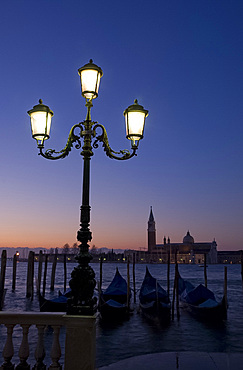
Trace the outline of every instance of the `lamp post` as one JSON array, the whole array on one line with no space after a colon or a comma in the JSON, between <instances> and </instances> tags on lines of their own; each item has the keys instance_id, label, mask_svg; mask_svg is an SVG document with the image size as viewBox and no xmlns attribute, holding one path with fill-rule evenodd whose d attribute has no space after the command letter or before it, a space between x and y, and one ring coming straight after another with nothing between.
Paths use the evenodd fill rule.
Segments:
<instances>
[{"instance_id":1,"label":"lamp post","mask_svg":"<svg viewBox=\"0 0 243 370\"><path fill-rule=\"evenodd\" d=\"M81 149L81 153L84 161L83 176L82 200L80 222L80 228L77 233L77 240L81 243L79 246L79 252L76 258L78 264L71 273L71 279L69 283L71 290L71 296L68 300L67 309L67 313L73 315L92 315L96 310L96 300L93 296L95 285L95 274L89 263L92 258L89 252L89 243L92 238L92 234L90 230L90 207L89 203L90 183L90 161L93 154L93 148L97 148L101 142L107 156L113 159L122 160L126 160L135 156L138 146L139 140L143 138L145 119L149 113L136 101L124 111L126 130L126 136L131 142L131 153L127 149L116 152L110 147L106 130L104 126L91 120L91 111L93 99L97 98L99 88L100 80L103 74L102 70L90 60L90 62L79 69L78 72L80 76L81 88L81 92L86 101L87 113L86 118L83 122L76 124L71 128L65 148L60 151L56 151L53 149L48 149L44 152L44 141L48 139L50 133L51 121L53 114L49 107L43 104L42 100L30 110L28 112L31 121L32 137L36 140L40 155L47 159L54 160L67 157L74 144L76 149Z\"/></svg>"}]
</instances>

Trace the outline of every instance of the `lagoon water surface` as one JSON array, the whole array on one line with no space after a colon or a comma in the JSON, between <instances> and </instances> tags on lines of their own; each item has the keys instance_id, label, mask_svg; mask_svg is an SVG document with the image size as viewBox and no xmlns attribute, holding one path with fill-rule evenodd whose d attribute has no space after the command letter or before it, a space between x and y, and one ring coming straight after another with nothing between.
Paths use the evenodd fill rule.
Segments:
<instances>
[{"instance_id":1,"label":"lagoon water surface","mask_svg":"<svg viewBox=\"0 0 243 370\"><path fill-rule=\"evenodd\" d=\"M136 305L130 319L119 324L111 323L104 323L97 316L96 353L96 363L98 368L128 357L149 353L175 351L227 352L243 352L243 295L240 265L227 265L228 279L228 318L219 325L209 324L198 321L187 313L181 310L180 321L176 318L164 327L147 321L137 312ZM25 298L26 292L26 285L27 263L21 261L17 265L16 291L12 293L12 262L8 261L6 272L6 279L5 286L7 290L3 311L38 311L39 307L36 294L33 301ZM223 297L224 281L224 265L209 265L207 269L208 288L212 290L219 299ZM189 280L195 285L204 282L204 270L197 265L180 265L179 269L181 276ZM127 264L103 263L103 289L109 284L113 277L117 266L122 276L126 278L127 272ZM48 275L46 290L46 298L56 297L58 289L63 289L63 264L58 262L56 272L55 291L50 293L51 264L48 264ZM148 265L151 274L158 279L159 283L166 289L167 285L167 266L163 264ZM137 264L136 269L136 292L140 288L145 272L146 264ZM6 329L0 325L0 353L4 347ZM34 344L37 339L33 329L33 335L30 336L30 359L34 357ZM18 326L14 332L14 343L20 342L21 330ZM174 265L171 265L170 277L171 297L174 277ZM91 264L96 274L96 279L99 280L99 264ZM68 279L75 264L67 263ZM130 265L130 274L131 288L133 288L132 267ZM61 346L64 347L64 334L61 330ZM46 332L46 339L51 341L52 333ZM35 276L38 271L38 263L35 263Z\"/></svg>"}]
</instances>

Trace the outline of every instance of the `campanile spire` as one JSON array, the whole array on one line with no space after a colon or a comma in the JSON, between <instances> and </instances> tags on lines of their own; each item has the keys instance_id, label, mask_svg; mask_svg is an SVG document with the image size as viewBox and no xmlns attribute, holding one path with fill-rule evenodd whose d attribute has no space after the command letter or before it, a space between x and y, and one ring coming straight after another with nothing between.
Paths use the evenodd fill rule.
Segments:
<instances>
[{"instance_id":1,"label":"campanile spire","mask_svg":"<svg viewBox=\"0 0 243 370\"><path fill-rule=\"evenodd\" d=\"M153 252L151 251L155 248L156 244L156 235L155 222L152 209L152 207L151 205L150 212L148 223L148 252L151 253Z\"/></svg>"}]
</instances>

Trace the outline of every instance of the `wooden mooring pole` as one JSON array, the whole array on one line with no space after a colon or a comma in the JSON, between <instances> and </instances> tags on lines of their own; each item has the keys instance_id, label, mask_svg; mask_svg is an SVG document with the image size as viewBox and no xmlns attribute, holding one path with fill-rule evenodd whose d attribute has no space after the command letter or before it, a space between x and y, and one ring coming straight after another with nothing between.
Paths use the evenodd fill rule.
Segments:
<instances>
[{"instance_id":1,"label":"wooden mooring pole","mask_svg":"<svg viewBox=\"0 0 243 370\"><path fill-rule=\"evenodd\" d=\"M46 284L47 272L48 256L48 254L45 254L45 259L44 263L45 261L44 268L43 283L43 292L42 294L44 298L45 295Z\"/></svg>"},{"instance_id":2,"label":"wooden mooring pole","mask_svg":"<svg viewBox=\"0 0 243 370\"><path fill-rule=\"evenodd\" d=\"M100 260L100 278L99 287L100 291L102 290L102 286L103 274L103 269L102 271L103 267L103 258L101 255Z\"/></svg>"},{"instance_id":3,"label":"wooden mooring pole","mask_svg":"<svg viewBox=\"0 0 243 370\"><path fill-rule=\"evenodd\" d=\"M204 276L205 286L207 289L207 262L206 253L204 253Z\"/></svg>"},{"instance_id":4,"label":"wooden mooring pole","mask_svg":"<svg viewBox=\"0 0 243 370\"><path fill-rule=\"evenodd\" d=\"M38 270L38 274L37 289L37 293L41 292L40 291L41 286L42 272L42 267L43 257L43 253L40 249L39 253L39 257Z\"/></svg>"},{"instance_id":5,"label":"wooden mooring pole","mask_svg":"<svg viewBox=\"0 0 243 370\"><path fill-rule=\"evenodd\" d=\"M167 293L169 298L170 294L170 250L167 255L167 259L168 257L167 262Z\"/></svg>"},{"instance_id":6,"label":"wooden mooring pole","mask_svg":"<svg viewBox=\"0 0 243 370\"><path fill-rule=\"evenodd\" d=\"M227 301L227 266L224 266L224 296L226 311L227 311L228 304Z\"/></svg>"},{"instance_id":7,"label":"wooden mooring pole","mask_svg":"<svg viewBox=\"0 0 243 370\"><path fill-rule=\"evenodd\" d=\"M130 306L130 269L129 271L130 258L128 257L130 257L128 254L127 259L127 306L129 310Z\"/></svg>"},{"instance_id":8,"label":"wooden mooring pole","mask_svg":"<svg viewBox=\"0 0 243 370\"><path fill-rule=\"evenodd\" d=\"M31 298L31 300L33 300L34 290L34 252L32 251L29 252L28 261L27 277L26 294L26 298Z\"/></svg>"},{"instance_id":9,"label":"wooden mooring pole","mask_svg":"<svg viewBox=\"0 0 243 370\"><path fill-rule=\"evenodd\" d=\"M98 282L98 300L100 303L100 299L102 290L102 278L103 280L102 273L103 262L103 258L100 254L100 274Z\"/></svg>"},{"instance_id":10,"label":"wooden mooring pole","mask_svg":"<svg viewBox=\"0 0 243 370\"><path fill-rule=\"evenodd\" d=\"M172 305L172 320L174 320L174 306L175 302L176 286L176 282L177 276L176 272L177 258L177 251L175 254L175 272L174 281L173 290Z\"/></svg>"},{"instance_id":11,"label":"wooden mooring pole","mask_svg":"<svg viewBox=\"0 0 243 370\"><path fill-rule=\"evenodd\" d=\"M172 309L172 320L174 320L174 305L176 300L176 305L177 317L178 321L180 318L179 301L179 291L178 287L179 281L179 273L177 259L177 252L176 250L175 257L175 274L174 283L173 292Z\"/></svg>"},{"instance_id":12,"label":"wooden mooring pole","mask_svg":"<svg viewBox=\"0 0 243 370\"><path fill-rule=\"evenodd\" d=\"M13 266L12 281L12 292L16 291L15 290L16 284L16 277L17 261L17 256L15 252L13 259Z\"/></svg>"},{"instance_id":13,"label":"wooden mooring pole","mask_svg":"<svg viewBox=\"0 0 243 370\"><path fill-rule=\"evenodd\" d=\"M66 262L67 256L65 252L64 257L64 292L66 292L67 277L67 267Z\"/></svg>"},{"instance_id":14,"label":"wooden mooring pole","mask_svg":"<svg viewBox=\"0 0 243 370\"><path fill-rule=\"evenodd\" d=\"M4 289L5 279L6 268L7 254L6 250L4 250L2 251L1 260L1 265L0 282L0 289L2 290Z\"/></svg>"},{"instance_id":15,"label":"wooden mooring pole","mask_svg":"<svg viewBox=\"0 0 243 370\"><path fill-rule=\"evenodd\" d=\"M177 317L178 321L180 318L179 302L179 291L178 287L179 283L179 277L178 264L176 260L176 266L175 264L176 272L176 301Z\"/></svg>"},{"instance_id":16,"label":"wooden mooring pole","mask_svg":"<svg viewBox=\"0 0 243 370\"><path fill-rule=\"evenodd\" d=\"M57 257L57 251L58 253L57 248L55 251L53 263L52 267L51 280L50 290L53 291L54 291L55 275L56 271Z\"/></svg>"},{"instance_id":17,"label":"wooden mooring pole","mask_svg":"<svg viewBox=\"0 0 243 370\"><path fill-rule=\"evenodd\" d=\"M6 268L7 254L6 250L4 250L2 251L1 260L1 264L0 281L0 310L2 310L3 303L4 299L4 292L5 278Z\"/></svg>"},{"instance_id":18,"label":"wooden mooring pole","mask_svg":"<svg viewBox=\"0 0 243 370\"><path fill-rule=\"evenodd\" d=\"M135 273L135 267L136 259L136 255L137 254L133 253L133 282L134 298L134 304L136 304L136 288Z\"/></svg>"}]
</instances>

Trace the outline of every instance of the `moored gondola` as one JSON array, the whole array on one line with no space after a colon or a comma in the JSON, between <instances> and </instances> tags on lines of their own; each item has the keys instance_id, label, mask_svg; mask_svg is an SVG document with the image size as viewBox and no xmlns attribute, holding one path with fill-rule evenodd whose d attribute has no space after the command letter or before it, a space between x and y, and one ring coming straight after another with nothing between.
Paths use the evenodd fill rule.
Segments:
<instances>
[{"instance_id":1,"label":"moored gondola","mask_svg":"<svg viewBox=\"0 0 243 370\"><path fill-rule=\"evenodd\" d=\"M45 298L39 293L39 302L40 312L66 312L67 310L67 300L68 298L63 295L60 296L56 298L49 300Z\"/></svg>"},{"instance_id":2,"label":"moored gondola","mask_svg":"<svg viewBox=\"0 0 243 370\"><path fill-rule=\"evenodd\" d=\"M181 305L185 309L189 312L194 316L200 319L207 321L217 321L222 320L227 318L227 303L225 294L220 302L215 297L214 293L204 285L200 284L196 287L188 281L183 279L178 273L178 293Z\"/></svg>"},{"instance_id":3,"label":"moored gondola","mask_svg":"<svg viewBox=\"0 0 243 370\"><path fill-rule=\"evenodd\" d=\"M139 306L140 310L145 317L151 320L158 320L162 322L168 322L170 319L171 305L170 300L168 294L161 286L158 282L150 273L146 266L146 271L144 279L140 290L139 297Z\"/></svg>"},{"instance_id":4,"label":"moored gondola","mask_svg":"<svg viewBox=\"0 0 243 370\"><path fill-rule=\"evenodd\" d=\"M130 295L128 291L128 286L126 281L120 274L117 267L116 273L112 281L108 287L103 291L99 291L99 298L98 309L100 313L102 319L107 320L122 320L129 317L130 307Z\"/></svg>"}]
</instances>

